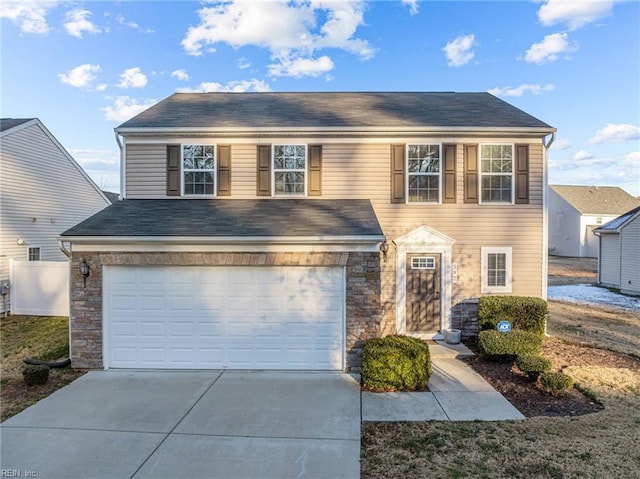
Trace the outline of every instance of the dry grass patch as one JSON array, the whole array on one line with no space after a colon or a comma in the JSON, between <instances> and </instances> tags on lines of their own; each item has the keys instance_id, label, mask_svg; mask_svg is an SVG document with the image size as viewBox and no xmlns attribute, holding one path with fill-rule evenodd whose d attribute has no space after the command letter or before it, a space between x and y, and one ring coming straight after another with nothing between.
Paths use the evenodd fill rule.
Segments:
<instances>
[{"instance_id":1,"label":"dry grass patch","mask_svg":"<svg viewBox=\"0 0 640 479\"><path fill-rule=\"evenodd\" d=\"M453 423L435 422L413 423L362 423L362 477L377 478L424 478L518 478L639 477L640 450L637 446L640 426L640 403L639 372L627 369L591 367L576 367L565 370L584 388L589 390L605 404L605 410L585 416L556 418L538 417L519 422L471 422Z\"/></svg>"},{"instance_id":2,"label":"dry grass patch","mask_svg":"<svg viewBox=\"0 0 640 479\"><path fill-rule=\"evenodd\" d=\"M72 381L85 372L69 368L51 369L48 383L40 386L27 386L24 382L22 374L23 362L24 357L32 357L48 361L54 361L68 357L68 317L47 317L15 315L0 319L0 343L2 354L0 362L0 399L1 403L0 420L2 421L14 415Z\"/></svg>"}]
</instances>

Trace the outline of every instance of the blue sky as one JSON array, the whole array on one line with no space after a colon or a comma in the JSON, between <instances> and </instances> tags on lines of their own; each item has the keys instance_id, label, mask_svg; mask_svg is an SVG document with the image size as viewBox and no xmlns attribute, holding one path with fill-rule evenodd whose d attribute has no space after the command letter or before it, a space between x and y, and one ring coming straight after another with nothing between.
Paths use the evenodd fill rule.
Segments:
<instances>
[{"instance_id":1,"label":"blue sky","mask_svg":"<svg viewBox=\"0 0 640 479\"><path fill-rule=\"evenodd\" d=\"M238 0L217 2L163 1L4 1L0 2L1 64L1 117L38 117L102 188L119 191L118 152L112 129L149 106L177 91L488 91L559 129L550 154L550 184L619 185L631 194L640 195L640 3L636 1L603 0L473 1L350 1L312 0L282 1Z\"/></svg>"}]
</instances>

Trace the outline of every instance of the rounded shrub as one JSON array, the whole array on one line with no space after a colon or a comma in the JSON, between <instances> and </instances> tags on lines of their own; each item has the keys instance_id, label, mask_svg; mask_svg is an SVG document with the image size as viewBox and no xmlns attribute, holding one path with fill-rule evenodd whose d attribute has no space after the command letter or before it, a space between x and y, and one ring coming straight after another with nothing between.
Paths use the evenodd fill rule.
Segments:
<instances>
[{"instance_id":1,"label":"rounded shrub","mask_svg":"<svg viewBox=\"0 0 640 479\"><path fill-rule=\"evenodd\" d=\"M431 373L431 365L428 345L420 339L404 336L395 335L382 338L371 339L364 342L362 350L362 363L361 376L363 386L368 389L389 391L420 390L426 389Z\"/></svg>"},{"instance_id":2,"label":"rounded shrub","mask_svg":"<svg viewBox=\"0 0 640 479\"><path fill-rule=\"evenodd\" d=\"M494 330L485 330L478 333L478 345L482 355L491 360L502 362L512 362L517 356L530 355L539 355L542 348L542 340L536 333L518 330L514 330L504 333Z\"/></svg>"},{"instance_id":3,"label":"rounded shrub","mask_svg":"<svg viewBox=\"0 0 640 479\"><path fill-rule=\"evenodd\" d=\"M567 374L560 372L542 372L538 379L538 384L541 389L554 396L558 396L563 392L573 387L573 379Z\"/></svg>"},{"instance_id":4,"label":"rounded shrub","mask_svg":"<svg viewBox=\"0 0 640 479\"><path fill-rule=\"evenodd\" d=\"M50 368L48 366L40 365L34 365L28 364L23 367L22 373L25 383L29 386L38 385L42 385L47 383L49 378L49 372Z\"/></svg>"},{"instance_id":5,"label":"rounded shrub","mask_svg":"<svg viewBox=\"0 0 640 479\"><path fill-rule=\"evenodd\" d=\"M532 380L536 380L541 373L550 371L552 367L552 361L539 355L522 355L517 357L515 362L516 366Z\"/></svg>"},{"instance_id":6,"label":"rounded shrub","mask_svg":"<svg viewBox=\"0 0 640 479\"><path fill-rule=\"evenodd\" d=\"M480 297L478 304L478 326L480 330L496 329L497 324L503 320L508 320L512 325L513 329L528 331L535 333L542 339L544 335L546 319L548 315L547 303L543 299L534 297L512 296L503 296L498 295L492 296Z\"/></svg>"}]
</instances>

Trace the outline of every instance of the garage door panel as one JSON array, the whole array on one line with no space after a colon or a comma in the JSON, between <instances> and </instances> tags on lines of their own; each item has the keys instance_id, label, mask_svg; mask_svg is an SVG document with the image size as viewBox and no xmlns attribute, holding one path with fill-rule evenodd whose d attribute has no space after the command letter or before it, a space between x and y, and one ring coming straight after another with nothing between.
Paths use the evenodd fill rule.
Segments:
<instances>
[{"instance_id":1,"label":"garage door panel","mask_svg":"<svg viewBox=\"0 0 640 479\"><path fill-rule=\"evenodd\" d=\"M316 267L177 267L107 267L105 271L105 317L107 321L107 359L109 367L279 369L341 369L343 360L344 310L344 273L342 268Z\"/></svg>"}]
</instances>

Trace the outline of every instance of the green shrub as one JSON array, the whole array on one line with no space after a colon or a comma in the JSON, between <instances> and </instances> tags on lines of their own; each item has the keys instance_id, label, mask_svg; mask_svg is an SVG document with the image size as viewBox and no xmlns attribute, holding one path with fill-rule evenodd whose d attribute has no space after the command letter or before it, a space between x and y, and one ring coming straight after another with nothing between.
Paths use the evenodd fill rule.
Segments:
<instances>
[{"instance_id":1,"label":"green shrub","mask_svg":"<svg viewBox=\"0 0 640 479\"><path fill-rule=\"evenodd\" d=\"M542 348L542 339L536 334L528 331L514 330L504 333L494 330L479 331L478 340L478 345L483 356L495 361L504 362L509 362L514 360L517 356L532 355L539 355Z\"/></svg>"},{"instance_id":2,"label":"green shrub","mask_svg":"<svg viewBox=\"0 0 640 479\"><path fill-rule=\"evenodd\" d=\"M404 336L387 336L387 337L368 340L363 344L361 377L363 386L370 389L377 389L389 391L402 390L422 390L426 389L431 373L431 365L428 345L420 339Z\"/></svg>"},{"instance_id":3,"label":"green shrub","mask_svg":"<svg viewBox=\"0 0 640 479\"><path fill-rule=\"evenodd\" d=\"M478 309L478 326L480 330L496 329L497 324L504 319L508 321L512 324L512 329L532 332L537 334L541 338L544 336L546 319L548 314L547 303L543 299L534 297L512 296L488 296L479 298Z\"/></svg>"},{"instance_id":4,"label":"green shrub","mask_svg":"<svg viewBox=\"0 0 640 479\"><path fill-rule=\"evenodd\" d=\"M536 380L541 373L550 371L552 367L552 363L549 359L536 355L522 355L517 357L515 362L517 367L531 379Z\"/></svg>"},{"instance_id":5,"label":"green shrub","mask_svg":"<svg viewBox=\"0 0 640 479\"><path fill-rule=\"evenodd\" d=\"M541 389L554 396L558 396L563 392L573 387L573 379L567 374L560 372L542 372L538 379L538 384Z\"/></svg>"},{"instance_id":6,"label":"green shrub","mask_svg":"<svg viewBox=\"0 0 640 479\"><path fill-rule=\"evenodd\" d=\"M49 378L49 372L50 368L48 366L40 365L34 365L28 364L23 367L22 373L25 383L29 386L38 385L42 385L47 383Z\"/></svg>"}]
</instances>

